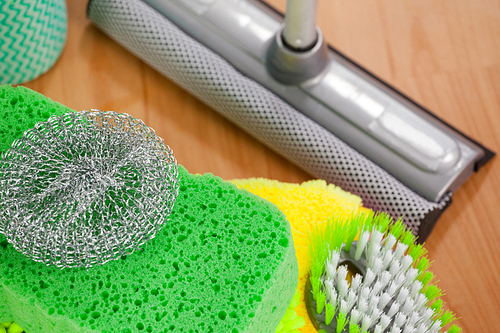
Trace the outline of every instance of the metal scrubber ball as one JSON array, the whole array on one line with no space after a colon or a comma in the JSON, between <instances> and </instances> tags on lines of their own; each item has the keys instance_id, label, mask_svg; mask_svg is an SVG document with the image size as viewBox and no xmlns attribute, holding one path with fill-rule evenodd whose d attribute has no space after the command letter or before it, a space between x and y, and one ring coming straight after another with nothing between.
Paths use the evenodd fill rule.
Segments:
<instances>
[{"instance_id":1,"label":"metal scrubber ball","mask_svg":"<svg viewBox=\"0 0 500 333\"><path fill-rule=\"evenodd\" d=\"M172 210L178 191L179 184L177 163L171 150L155 132L141 121L125 114L93 110L80 112L72 112L57 117L53 116L47 122L39 123L32 129L25 132L23 138L15 141L11 149L4 153L0 161L0 231L16 249L37 262L60 267L88 267L96 266L132 253L157 233L167 221Z\"/></svg>"}]
</instances>

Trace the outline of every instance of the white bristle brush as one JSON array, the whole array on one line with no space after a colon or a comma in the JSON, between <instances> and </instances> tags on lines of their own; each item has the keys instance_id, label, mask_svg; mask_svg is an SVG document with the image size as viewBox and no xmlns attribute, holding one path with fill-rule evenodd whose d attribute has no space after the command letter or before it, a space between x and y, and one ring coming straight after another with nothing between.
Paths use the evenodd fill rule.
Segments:
<instances>
[{"instance_id":1,"label":"white bristle brush","mask_svg":"<svg viewBox=\"0 0 500 333\"><path fill-rule=\"evenodd\" d=\"M320 333L459 333L463 330L454 324L447 328L457 317L450 311L443 311L442 292L432 281L434 277L428 269L430 264L424 247L415 243L415 238L400 221L393 221L388 215L368 213L355 216L348 220L338 221L331 219L325 228L315 230L311 236L311 247L312 263L309 280L310 288L306 290L306 298L312 319Z\"/></svg>"}]
</instances>

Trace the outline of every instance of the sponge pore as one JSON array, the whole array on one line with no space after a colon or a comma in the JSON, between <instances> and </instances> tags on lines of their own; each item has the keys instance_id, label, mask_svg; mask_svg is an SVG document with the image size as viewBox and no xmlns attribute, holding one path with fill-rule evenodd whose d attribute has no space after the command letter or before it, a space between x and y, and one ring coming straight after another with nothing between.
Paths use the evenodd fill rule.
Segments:
<instances>
[{"instance_id":1,"label":"sponge pore","mask_svg":"<svg viewBox=\"0 0 500 333\"><path fill-rule=\"evenodd\" d=\"M289 305L297 286L298 270L290 226L284 215L274 205L212 175L190 175L181 165L178 170L181 178L178 196L168 224L143 249L121 259L87 270L80 268L62 270L29 260L11 246L4 237L0 235L0 322L14 320L29 333L53 332L64 333L92 332L188 332L273 333Z\"/></svg>"},{"instance_id":2,"label":"sponge pore","mask_svg":"<svg viewBox=\"0 0 500 333\"><path fill-rule=\"evenodd\" d=\"M20 86L16 88L9 85L0 85L0 152L4 151L10 148L12 143L15 139L21 138L24 131L33 128L36 122L45 121L52 115L61 115L69 111L69 108L27 88Z\"/></svg>"}]
</instances>

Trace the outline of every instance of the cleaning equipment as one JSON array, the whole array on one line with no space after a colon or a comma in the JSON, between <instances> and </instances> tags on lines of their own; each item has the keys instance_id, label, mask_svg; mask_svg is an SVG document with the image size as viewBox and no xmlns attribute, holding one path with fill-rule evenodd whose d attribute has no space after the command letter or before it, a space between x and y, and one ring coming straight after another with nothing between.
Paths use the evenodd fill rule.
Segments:
<instances>
[{"instance_id":1,"label":"cleaning equipment","mask_svg":"<svg viewBox=\"0 0 500 333\"><path fill-rule=\"evenodd\" d=\"M15 248L4 235L0 235L0 323L14 321L20 327L31 333L52 332L71 333L95 330L103 332L255 332L270 333L277 327L287 311L296 290L298 274L297 263L289 222L276 206L213 175L192 175L179 165L178 195L169 220L157 234L138 250L131 254L103 263L99 261L91 266L63 268L30 260ZM1 91L1 105L10 104L12 112L22 115L40 112L41 117L63 109L51 106L57 104L31 90L2 86ZM140 206L132 200L139 190L143 177L152 178L149 173L139 174L131 168L125 170L136 178L131 185L105 177L95 178L93 183L109 184L108 193L117 194L125 187L130 196L130 201L116 201L117 205L102 207L99 217L138 213ZM36 137L28 129L23 139L14 138L13 148L2 153L1 170L12 168L11 162L3 158L19 147L18 141L50 142ZM74 137L68 133L77 130L78 126L59 126L65 129L57 137L68 145L61 144L49 148L63 152L74 143ZM31 215L26 215L26 223L36 220L36 213L51 210L55 216L61 215L65 208L55 205L33 205ZM75 111L50 118L46 122L71 124ZM7 181L2 170L0 191L7 193L15 188L17 183ZM131 125L120 128L132 134L137 124L127 116L121 115ZM40 184L30 184L42 190L50 190L57 180ZM80 151L81 163L88 161L93 147L87 147L90 151ZM148 222L155 218L156 210L142 212ZM80 197L89 187L72 189L74 197ZM42 132L51 132L50 126L38 123L34 126ZM91 234L90 243L103 236L102 229ZM94 205L97 199L113 200L102 193L94 193ZM154 165L154 156L145 156L143 163ZM33 168L30 173L46 176L43 170ZM39 105L35 111L27 112L31 107L26 101ZM139 237L144 228L140 227L130 238ZM58 240L60 235L53 233L55 243L64 247ZM87 112L82 112L85 122L90 123ZM156 142L153 132L149 131L149 139ZM103 132L107 123L100 117ZM95 217L95 209L89 217ZM32 240L24 239L31 245Z\"/></svg>"},{"instance_id":2,"label":"cleaning equipment","mask_svg":"<svg viewBox=\"0 0 500 333\"><path fill-rule=\"evenodd\" d=\"M299 293L296 293L284 317L278 326L277 332L315 332L306 310L304 298L305 294L304 288L309 268L307 231L321 226L328 229L326 222L331 215L347 218L354 213L358 213L367 210L361 207L361 199L354 195L347 193L332 185L328 185L323 181L310 181L301 185L281 183L276 181L261 179L251 179L247 180L233 180L232 182L275 203L285 213L289 220L292 228L293 240L296 246L300 270L299 275ZM0 87L0 96L8 96L2 103L20 99L19 92L30 91L21 87L16 89L8 87ZM39 109L36 111L42 114L51 109L56 110L57 104L48 100L48 110ZM10 267L5 272L8 282L10 269L15 264L4 266L0 263L0 267ZM16 103L20 108L17 112L25 113L26 105ZM36 101L37 93L32 96L25 96L27 100ZM9 305L7 302L0 302L0 309ZM407 233L405 240L410 241L415 239ZM2 247L7 246L7 242L3 242L0 248L0 260ZM51 297L59 302L60 294ZM138 325L138 330L146 328L142 325ZM56 304L53 311L57 308L65 308ZM197 192L199 184L193 183ZM181 184L181 194L186 190ZM100 313L92 312L92 315L97 317ZM184 174L185 170L181 167L180 173ZM0 316L0 322L6 319ZM137 253L124 260L134 257ZM207 177L189 175L193 177ZM187 207L192 203L186 203ZM402 225L398 225L402 231ZM299 303L298 298L303 300ZM103 292L104 296L109 295ZM188 194L188 198L193 197ZM107 267L105 265L98 268ZM46 287L46 283L41 284Z\"/></svg>"},{"instance_id":3,"label":"cleaning equipment","mask_svg":"<svg viewBox=\"0 0 500 333\"><path fill-rule=\"evenodd\" d=\"M302 184L293 184L260 178L230 180L240 188L247 190L275 204L286 216L290 223L299 267L299 281L297 286L299 301L294 309L295 313L291 312L282 321L284 331L276 331L280 333L290 332L295 333L316 333L317 331L309 317L305 301L305 292L310 268L309 235L310 231L319 226L325 226L328 220L333 216L346 219L354 214L370 211L362 206L361 201L359 197L346 192L331 184L327 185L324 180L315 180L306 182Z\"/></svg>"},{"instance_id":4,"label":"cleaning equipment","mask_svg":"<svg viewBox=\"0 0 500 333\"><path fill-rule=\"evenodd\" d=\"M0 333L21 333L25 332L21 327L14 322L6 322L4 323L0 323Z\"/></svg>"},{"instance_id":5,"label":"cleaning equipment","mask_svg":"<svg viewBox=\"0 0 500 333\"><path fill-rule=\"evenodd\" d=\"M0 230L15 249L35 261L60 267L90 267L103 264L134 252L161 230L167 222L178 193L177 163L171 150L155 132L141 121L123 113L93 111L69 112L61 116L52 116L45 122L38 122L33 129L25 131L23 137L13 142L11 149L4 153L0 165L0 187L7 190L0 192Z\"/></svg>"},{"instance_id":6,"label":"cleaning equipment","mask_svg":"<svg viewBox=\"0 0 500 333\"><path fill-rule=\"evenodd\" d=\"M0 265L3 273L0 279L0 323L13 320L29 333L56 332L86 332L93 329L105 332L189 332L190 328L195 332L273 332L283 317L297 287L297 263L289 225L285 217L275 206L212 175L194 176L180 166L180 192L169 222L143 250L122 258L90 269L60 269L29 260L13 248L4 237L0 236Z\"/></svg>"},{"instance_id":7,"label":"cleaning equipment","mask_svg":"<svg viewBox=\"0 0 500 333\"><path fill-rule=\"evenodd\" d=\"M324 227L317 227L310 238L312 262L306 294L306 302L316 327L323 333L359 332L388 333L439 332L456 319L451 310L443 311L442 292L432 281L435 276L428 270L430 263L425 255L426 251L421 245L416 245L414 236L408 232L400 221L395 222L386 214L375 215L370 213L357 215L347 219L333 219ZM458 326L453 325L445 332L456 333L462 331Z\"/></svg>"},{"instance_id":8,"label":"cleaning equipment","mask_svg":"<svg viewBox=\"0 0 500 333\"><path fill-rule=\"evenodd\" d=\"M304 254L300 242L308 238L302 232L313 224L324 227L331 211L338 217L342 216L347 217L351 215L353 208L360 213L357 199L353 196L338 190L331 185L325 186L324 182L318 181L308 182L301 185L282 183L265 179L239 179L231 181L239 186L259 195L278 204L291 223L294 240L297 250L300 272L298 289L286 315L280 324L285 330L281 331L279 325L276 332L300 332L304 333L317 331L308 316L304 298L305 296L304 288L301 289L301 276L305 276L306 281L310 268L310 260L305 255L305 260L301 260L300 254ZM448 332L460 332L459 328L451 326ZM442 304L438 299L433 307L435 309ZM424 257L423 262L422 267L429 266ZM447 312L448 318L452 318L451 312ZM304 246L307 251L308 244L304 242ZM304 267L306 274L301 274ZM428 280L431 274L427 272L427 276ZM424 251L422 247L417 251Z\"/></svg>"},{"instance_id":9,"label":"cleaning equipment","mask_svg":"<svg viewBox=\"0 0 500 333\"><path fill-rule=\"evenodd\" d=\"M65 0L17 0L13 1L1 1L0 6L0 84L17 84L33 80L51 68L59 57L63 49L67 35L67 13Z\"/></svg>"},{"instance_id":10,"label":"cleaning equipment","mask_svg":"<svg viewBox=\"0 0 500 333\"><path fill-rule=\"evenodd\" d=\"M316 177L324 179L362 197L364 205L377 211L385 211L397 218L404 215L404 223L417 235L420 242L425 240L441 213L450 202L452 193L478 168L492 157L493 153L444 124L417 104L379 80L332 48L326 46L321 33L315 26L315 1L289 1L289 12L284 24L283 16L261 2L254 0L171 0L89 0L88 16L93 23L115 40L169 78L270 147Z\"/></svg>"},{"instance_id":11,"label":"cleaning equipment","mask_svg":"<svg viewBox=\"0 0 500 333\"><path fill-rule=\"evenodd\" d=\"M51 100L27 88L20 86L15 88L10 85L0 85L0 107L2 111L2 117L0 117L0 152L3 152L11 148L12 143L17 139L22 138L24 132L34 127L37 122L44 122L48 120L50 116L60 116L73 110L57 102Z\"/></svg>"}]
</instances>

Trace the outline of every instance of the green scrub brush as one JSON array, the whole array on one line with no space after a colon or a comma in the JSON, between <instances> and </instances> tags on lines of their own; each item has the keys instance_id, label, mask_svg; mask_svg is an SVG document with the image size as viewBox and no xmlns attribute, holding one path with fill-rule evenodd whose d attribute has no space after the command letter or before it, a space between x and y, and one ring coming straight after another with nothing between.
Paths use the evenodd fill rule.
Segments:
<instances>
[{"instance_id":1,"label":"green scrub brush","mask_svg":"<svg viewBox=\"0 0 500 333\"><path fill-rule=\"evenodd\" d=\"M319 332L325 333L383 333L411 333L438 332L459 333L462 329L453 324L446 332L442 330L456 318L451 311L442 309L443 303L440 297L444 294L432 281L434 276L428 269L430 265L424 246L415 244L415 236L408 232L399 220L395 222L386 214L375 215L370 213L358 215L346 220L330 220L326 228L317 228L311 235L311 254L312 262L306 296L309 313Z\"/></svg>"}]
</instances>

